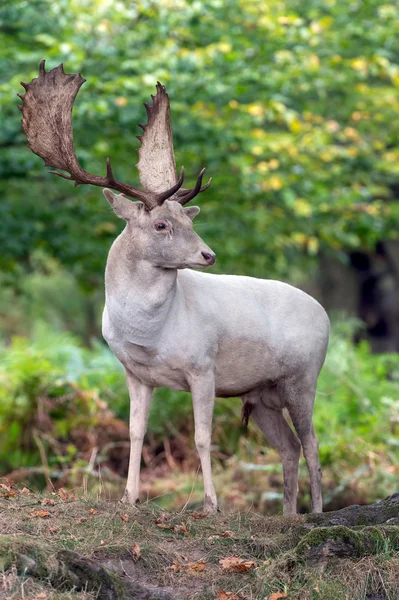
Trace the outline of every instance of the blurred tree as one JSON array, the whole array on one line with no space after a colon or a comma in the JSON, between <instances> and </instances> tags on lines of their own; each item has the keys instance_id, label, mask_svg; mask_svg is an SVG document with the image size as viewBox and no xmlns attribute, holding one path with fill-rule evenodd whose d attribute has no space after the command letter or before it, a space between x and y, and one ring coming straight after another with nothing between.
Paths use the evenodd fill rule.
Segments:
<instances>
[{"instance_id":1,"label":"blurred tree","mask_svg":"<svg viewBox=\"0 0 399 600\"><path fill-rule=\"evenodd\" d=\"M72 272L86 292L99 288L109 244L124 224L117 222L98 189L80 188L46 173L41 161L27 150L14 94L24 92L18 83L36 77L40 60L46 57L48 69L64 61L66 72L80 72L88 79L77 99L74 114L75 145L82 165L92 172L104 174L106 155L110 156L118 178L137 185L139 179L135 169L138 125L145 117L142 101L147 101L158 79L167 86L171 101L177 163L185 166L189 185L204 164L214 178L213 187L199 199L204 209L197 227L219 256L218 269L261 276L282 277L297 281L312 267L318 254L373 247L377 241L398 231L399 112L399 5L381 0L338 2L334 0L208 0L204 1L166 0L111 3L105 0L17 0L0 9L0 106L2 114L0 134L2 197L0 204L0 268L19 277L20 270L31 270L33 251L39 250L57 259Z\"/></svg>"}]
</instances>

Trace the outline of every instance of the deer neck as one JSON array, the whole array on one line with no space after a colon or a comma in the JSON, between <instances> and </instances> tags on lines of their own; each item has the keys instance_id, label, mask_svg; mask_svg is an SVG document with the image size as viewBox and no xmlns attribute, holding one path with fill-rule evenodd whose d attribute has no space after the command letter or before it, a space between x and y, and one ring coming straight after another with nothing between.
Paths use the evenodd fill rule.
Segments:
<instances>
[{"instance_id":1,"label":"deer neck","mask_svg":"<svg viewBox=\"0 0 399 600\"><path fill-rule=\"evenodd\" d=\"M111 324L127 342L141 346L152 348L157 345L168 317L177 289L177 269L164 269L154 266L149 262L136 257L133 249L124 243L123 233L113 244L108 258L105 276L106 298L106 308Z\"/></svg>"}]
</instances>

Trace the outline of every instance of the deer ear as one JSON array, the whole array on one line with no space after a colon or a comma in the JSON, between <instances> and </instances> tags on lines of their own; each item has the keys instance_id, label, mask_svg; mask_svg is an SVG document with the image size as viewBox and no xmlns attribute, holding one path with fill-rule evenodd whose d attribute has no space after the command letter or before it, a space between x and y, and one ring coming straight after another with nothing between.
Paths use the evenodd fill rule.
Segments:
<instances>
[{"instance_id":1,"label":"deer ear","mask_svg":"<svg viewBox=\"0 0 399 600\"><path fill-rule=\"evenodd\" d=\"M186 207L183 209L186 215L192 220L198 215L200 211L200 207L196 206L189 206L191 207Z\"/></svg>"},{"instance_id":2,"label":"deer ear","mask_svg":"<svg viewBox=\"0 0 399 600\"><path fill-rule=\"evenodd\" d=\"M138 210L140 210L144 205L140 202L134 202L128 199L122 194L116 194L108 188L103 190L104 195L112 207L116 215L121 218L125 220L129 220L136 215Z\"/></svg>"}]
</instances>

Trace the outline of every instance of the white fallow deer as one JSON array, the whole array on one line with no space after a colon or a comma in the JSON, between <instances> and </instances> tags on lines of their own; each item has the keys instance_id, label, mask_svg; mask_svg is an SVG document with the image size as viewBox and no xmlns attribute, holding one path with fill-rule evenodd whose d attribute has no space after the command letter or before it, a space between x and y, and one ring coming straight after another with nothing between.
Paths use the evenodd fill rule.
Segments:
<instances>
[{"instance_id":1,"label":"white fallow deer","mask_svg":"<svg viewBox=\"0 0 399 600\"><path fill-rule=\"evenodd\" d=\"M191 391L194 411L195 435L204 481L204 510L209 513L217 509L217 499L212 479L210 454L212 421L215 397L242 397L243 417L247 423L250 414L280 455L284 474L284 514L296 514L299 457L302 445L310 476L312 511L322 512L321 473L318 455L318 442L311 422L317 379L325 358L329 334L329 319L319 303L302 291L282 282L241 276L208 274L196 271L214 264L216 255L193 230L192 221L200 209L195 206L184 208L185 204L210 185L202 186L203 169L193 189L182 189L184 170L178 178L176 172L168 95L160 83L151 106L146 104L148 124L139 126L143 129L138 166L142 190L115 180L108 158L106 177L92 175L81 168L75 155L72 130L72 105L84 80L79 74L65 75L62 65L46 73L43 60L39 77L24 85L22 124L32 151L44 159L45 165L60 169L70 174L55 173L74 182L104 187L104 194L118 217L126 220L126 227L113 244L109 253L105 274L106 300L103 317L103 336L125 369L130 397L130 462L124 501L133 504L139 500L140 463L153 389L162 385L175 390ZM282 409L287 409L296 432L287 423ZM135 204L125 196L139 200Z\"/></svg>"}]
</instances>

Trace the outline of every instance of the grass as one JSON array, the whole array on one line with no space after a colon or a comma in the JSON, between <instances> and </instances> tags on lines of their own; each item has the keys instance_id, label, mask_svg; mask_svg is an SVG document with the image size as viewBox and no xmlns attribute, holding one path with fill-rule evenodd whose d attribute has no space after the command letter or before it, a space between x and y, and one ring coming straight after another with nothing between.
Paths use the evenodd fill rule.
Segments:
<instances>
[{"instance_id":1,"label":"grass","mask_svg":"<svg viewBox=\"0 0 399 600\"><path fill-rule=\"evenodd\" d=\"M44 495L4 485L0 502L0 584L7 600L81 599L101 598L91 575L88 587L74 585L64 572L61 586L60 565L69 552L83 560L91 560L99 568L104 567L115 586L116 599L127 597L117 591L127 584L151 587L151 594L165 594L177 599L207 600L221 598L219 589L249 600L267 600L278 592L291 600L365 600L372 597L390 600L399 599L399 527L394 525L349 528L340 526L307 528L305 515L265 517L250 511L226 513L208 517L191 510L167 512L151 503L134 508L88 496L79 498L70 493L55 492ZM353 541L357 550L348 558L330 556L320 562L310 560L311 549L327 540ZM250 567L239 572L227 572L219 561L235 555Z\"/></svg>"}]
</instances>

